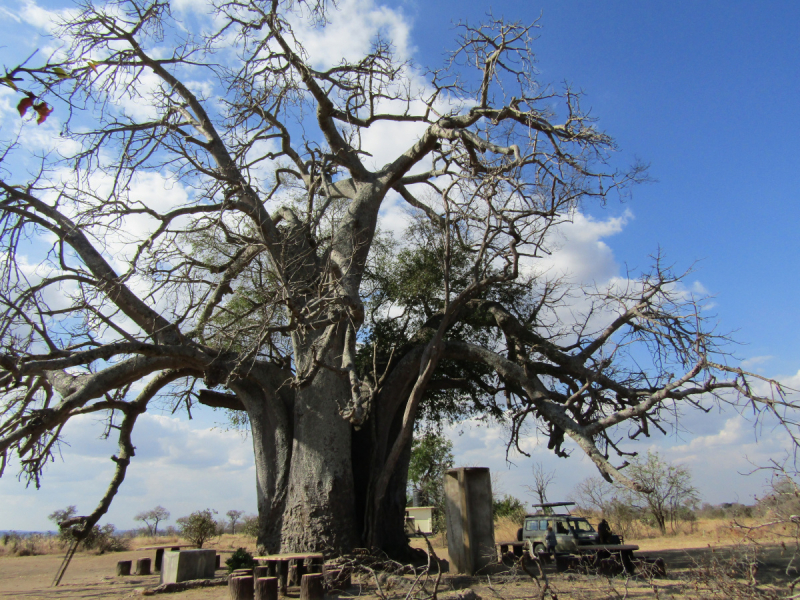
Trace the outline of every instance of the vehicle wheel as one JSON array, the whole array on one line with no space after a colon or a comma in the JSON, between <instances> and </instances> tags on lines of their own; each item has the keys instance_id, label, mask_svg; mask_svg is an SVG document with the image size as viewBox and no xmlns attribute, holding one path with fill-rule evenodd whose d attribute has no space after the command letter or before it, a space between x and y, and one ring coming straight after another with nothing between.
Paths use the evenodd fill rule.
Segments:
<instances>
[{"instance_id":1,"label":"vehicle wheel","mask_svg":"<svg viewBox=\"0 0 800 600\"><path fill-rule=\"evenodd\" d=\"M517 532L517 536L516 537L517 541L523 541L523 528L519 528Z\"/></svg>"},{"instance_id":2,"label":"vehicle wheel","mask_svg":"<svg viewBox=\"0 0 800 600\"><path fill-rule=\"evenodd\" d=\"M545 549L544 545L540 543L537 543L533 545L533 552L535 557L537 557L541 554L545 553Z\"/></svg>"}]
</instances>

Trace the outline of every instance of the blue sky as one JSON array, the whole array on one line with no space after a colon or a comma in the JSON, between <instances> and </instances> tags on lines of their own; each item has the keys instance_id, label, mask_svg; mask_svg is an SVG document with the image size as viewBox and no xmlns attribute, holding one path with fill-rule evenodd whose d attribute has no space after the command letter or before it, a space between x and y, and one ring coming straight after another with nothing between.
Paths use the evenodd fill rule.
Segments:
<instances>
[{"instance_id":1,"label":"blue sky","mask_svg":"<svg viewBox=\"0 0 800 600\"><path fill-rule=\"evenodd\" d=\"M573 271L587 283L646 268L659 248L678 271L695 266L688 283L713 295L720 331L731 331L740 345L731 349L755 371L798 383L800 314L797 308L800 243L796 234L800 195L800 153L798 149L800 81L800 4L793 2L493 2L493 16L530 23L541 15L540 39L534 44L542 81L559 85L566 80L587 94L583 102L620 147L618 160L624 164L638 158L651 164L653 183L637 187L628 203L585 208L582 220L568 233ZM142 450L107 519L121 527L131 526L131 514L162 503L177 517L199 508L255 510L254 474L248 440L235 432L205 430L220 419L206 413L190 423L171 416L153 417L136 432L136 443ZM683 432L650 442L670 459L689 464L705 501L749 500L763 488L764 475L737 475L781 453L785 442L768 428L756 442L750 424L732 411L700 416L691 413L682 420ZM0 481L0 505L13 508L0 513L0 529L44 529L48 511L83 501L85 511L94 506L110 475L111 445L94 440L99 432L88 420L73 427L72 447L64 449L65 464L54 463L47 471L42 491L27 490L8 475ZM379 14L391 32L408 34L405 50L419 66L439 66L454 37L453 22L462 19L474 23L486 18L487 2L444 1L385 4L386 11L367 0L342 3ZM531 443L533 458L514 457L512 469L505 464L501 431L465 424L452 428L458 464L486 466L504 474L501 481L505 491L521 497L533 460L560 470L553 495L565 497L580 480L595 473L578 455L560 462ZM13 45L41 31L6 16L0 24L0 55L9 67ZM165 439L172 434L189 445L194 430L202 430L204 459L187 464ZM35 4L1 0L0 8L25 20L43 18ZM7 123L16 116L6 109L0 115ZM54 10L66 5L50 2L40 5ZM182 0L180 10L189 11L190 0ZM0 98L9 107L9 95Z\"/></svg>"}]
</instances>

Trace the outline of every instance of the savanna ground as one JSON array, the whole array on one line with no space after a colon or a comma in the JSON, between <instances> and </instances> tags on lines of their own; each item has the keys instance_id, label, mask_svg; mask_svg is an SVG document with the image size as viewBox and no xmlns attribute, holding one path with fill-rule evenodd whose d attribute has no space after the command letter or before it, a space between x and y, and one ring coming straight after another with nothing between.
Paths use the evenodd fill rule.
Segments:
<instances>
[{"instance_id":1,"label":"savanna ground","mask_svg":"<svg viewBox=\"0 0 800 600\"><path fill-rule=\"evenodd\" d=\"M666 578L620 577L611 578L577 573L556 573L552 564L544 567L549 589L518 568L482 577L468 577L451 573L443 575L438 587L439 598L461 596L468 587L482 598L504 600L539 597L580 599L751 598L785 598L794 596L792 582L798 575L796 565L791 562L795 546L781 542L782 530L760 529L746 540L741 530L722 520L699 520L691 526L685 525L676 533L662 537L643 527L625 542L640 545L639 555L665 558L668 572ZM76 554L60 586L54 589L49 585L64 555L56 542L42 540L34 550L43 554L28 556L14 556L9 546L0 547L0 597L28 599L103 600L138 597L143 590L159 585L159 575L115 577L116 561L152 556L155 552L136 550L99 555L86 552ZM412 591L413 575L397 576L379 575L379 581L367 574L354 577L352 589L332 596L344 600L350 598L407 600L432 597L434 577L429 578L423 592L421 579ZM221 552L223 564L228 552L240 546L255 551L254 539L226 534L205 545ZM172 596L178 600L221 600L229 597L225 586L184 591ZM511 539L515 536L517 523L501 521L496 524L496 539ZM132 539L131 547L180 542L177 538L139 538ZM431 541L439 558L448 558L444 536L434 536ZM425 548L425 539L415 538L413 546ZM224 567L216 575L225 575Z\"/></svg>"}]
</instances>

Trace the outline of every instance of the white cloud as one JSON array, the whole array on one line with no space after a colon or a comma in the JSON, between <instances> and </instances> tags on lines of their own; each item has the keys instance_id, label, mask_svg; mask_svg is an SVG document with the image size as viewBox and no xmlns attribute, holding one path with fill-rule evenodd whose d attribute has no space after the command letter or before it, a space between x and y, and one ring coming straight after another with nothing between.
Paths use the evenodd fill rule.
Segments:
<instances>
[{"instance_id":1,"label":"white cloud","mask_svg":"<svg viewBox=\"0 0 800 600\"><path fill-rule=\"evenodd\" d=\"M623 448L644 454L649 450L657 451L668 461L688 467L703 500L714 504L734 501L749 502L762 493L769 474L755 468L767 464L770 458L784 456L789 446L787 438L780 430L758 431L754 424L728 407L718 419L697 410L684 417L696 425L709 419L709 433L677 444L674 436L623 442ZM568 440L564 447L572 455L566 459L559 458L546 448L547 440L530 431L523 437L520 446L530 454L530 459L512 450L507 463L505 454L508 434L501 426L483 424L471 419L445 429L445 434L453 441L456 466L477 466L490 468L493 474L500 474L501 492L513 495L527 502L534 501L525 486L531 485L531 469L535 463L541 463L546 471L555 471L556 477L547 496L553 501L569 499L573 490L585 478L599 476L595 466L576 445Z\"/></svg>"},{"instance_id":2,"label":"white cloud","mask_svg":"<svg viewBox=\"0 0 800 600\"><path fill-rule=\"evenodd\" d=\"M32 0L28 0L21 3L19 14L25 23L43 31L49 33L53 31L58 20L69 12L71 12L66 10L56 11L49 10L39 5Z\"/></svg>"},{"instance_id":3,"label":"white cloud","mask_svg":"<svg viewBox=\"0 0 800 600\"><path fill-rule=\"evenodd\" d=\"M112 522L119 528L131 528L137 525L131 519L136 513L160 504L172 512L171 524L178 517L206 507L216 508L222 514L232 508L256 512L255 471L251 440L238 432L212 429L198 423L171 416L144 414L139 419L133 435L136 455L132 460L126 478L108 514L101 522ZM86 416L73 419L65 429L65 437L70 446L64 446L64 463L58 460L46 470L41 489L27 488L13 478L13 467L0 482L0 504L6 509L0 512L0 529L45 530L53 526L45 519L48 513L75 503L81 515L91 511L104 492L113 473L114 465L109 457L117 452L116 437L101 441L102 423L98 417Z\"/></svg>"},{"instance_id":4,"label":"white cloud","mask_svg":"<svg viewBox=\"0 0 800 600\"><path fill-rule=\"evenodd\" d=\"M379 35L385 40L390 41L400 61L409 58L412 50L409 45L410 25L401 11L384 6L380 6L371 0L346 0L337 4L337 10L330 12L330 23L323 28L314 28L307 22L291 19L295 34L302 44L308 55L309 62L316 68L329 68L340 63L342 60L357 61L369 52L372 41Z\"/></svg>"},{"instance_id":5,"label":"white cloud","mask_svg":"<svg viewBox=\"0 0 800 600\"><path fill-rule=\"evenodd\" d=\"M545 273L555 278L565 276L575 283L604 283L619 275L619 266L614 257L613 250L602 240L620 233L633 219L633 213L627 209L622 215L600 220L577 211L573 214L570 222L564 223L555 228L547 243L554 248L552 254L536 261L531 266L536 272Z\"/></svg>"}]
</instances>

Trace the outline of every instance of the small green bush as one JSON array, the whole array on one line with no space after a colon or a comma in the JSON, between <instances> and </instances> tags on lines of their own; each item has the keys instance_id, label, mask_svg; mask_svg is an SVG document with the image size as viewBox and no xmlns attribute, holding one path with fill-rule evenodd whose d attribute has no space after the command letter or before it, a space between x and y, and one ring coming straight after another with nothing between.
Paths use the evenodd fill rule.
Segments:
<instances>
[{"instance_id":1,"label":"small green bush","mask_svg":"<svg viewBox=\"0 0 800 600\"><path fill-rule=\"evenodd\" d=\"M495 520L500 518L507 517L521 524L526 514L525 505L522 501L512 496L506 494L501 500L493 499L492 503L493 507L493 516Z\"/></svg>"},{"instance_id":2,"label":"small green bush","mask_svg":"<svg viewBox=\"0 0 800 600\"><path fill-rule=\"evenodd\" d=\"M201 549L206 541L217 535L217 524L213 517L216 511L211 509L205 509L207 510L197 511L188 516L177 519L178 526L181 536Z\"/></svg>"},{"instance_id":3,"label":"small green bush","mask_svg":"<svg viewBox=\"0 0 800 600\"><path fill-rule=\"evenodd\" d=\"M252 555L246 549L239 547L225 562L229 574L236 569L253 568L256 564Z\"/></svg>"}]
</instances>

